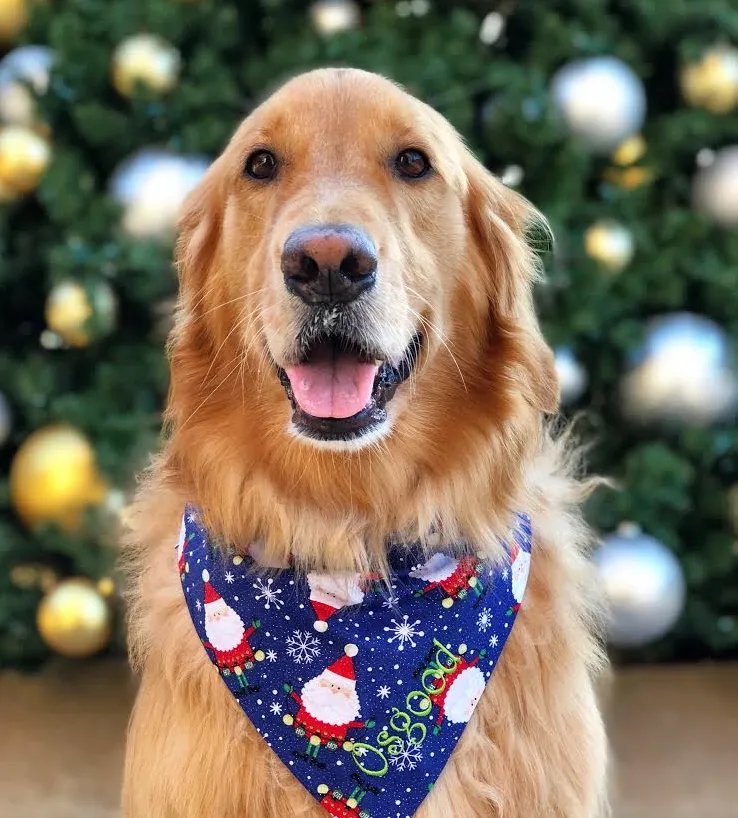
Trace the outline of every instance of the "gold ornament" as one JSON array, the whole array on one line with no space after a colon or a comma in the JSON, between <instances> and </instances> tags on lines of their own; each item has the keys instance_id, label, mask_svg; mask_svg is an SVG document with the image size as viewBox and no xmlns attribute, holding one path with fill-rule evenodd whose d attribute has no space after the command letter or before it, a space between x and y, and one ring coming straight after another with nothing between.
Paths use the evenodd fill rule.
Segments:
<instances>
[{"instance_id":1,"label":"gold ornament","mask_svg":"<svg viewBox=\"0 0 738 818\"><path fill-rule=\"evenodd\" d=\"M91 294L76 281L64 281L54 286L47 298L45 312L48 328L59 336L68 344L75 347L86 347L93 338L99 338L112 330L117 312L117 300L114 293L107 283L98 280L91 289Z\"/></svg>"},{"instance_id":2,"label":"gold ornament","mask_svg":"<svg viewBox=\"0 0 738 818\"><path fill-rule=\"evenodd\" d=\"M126 38L114 51L112 61L112 80L114 86L120 94L129 97L133 96L139 84L157 94L164 94L173 89L178 80L181 64L180 52L167 41L156 35L142 33Z\"/></svg>"},{"instance_id":3,"label":"gold ornament","mask_svg":"<svg viewBox=\"0 0 738 818\"><path fill-rule=\"evenodd\" d=\"M96 587L100 595L105 598L111 597L115 593L116 588L114 580L110 577L102 577L97 583Z\"/></svg>"},{"instance_id":4,"label":"gold ornament","mask_svg":"<svg viewBox=\"0 0 738 818\"><path fill-rule=\"evenodd\" d=\"M691 106L705 109L715 114L725 114L738 107L738 48L726 45L718 45L709 49L699 61L685 65L682 70L680 78L681 89L686 100Z\"/></svg>"},{"instance_id":5,"label":"gold ornament","mask_svg":"<svg viewBox=\"0 0 738 818\"><path fill-rule=\"evenodd\" d=\"M584 244L587 255L608 269L615 272L622 270L630 263L634 254L634 242L631 232L623 225L614 221L604 220L594 224L587 229L584 236Z\"/></svg>"},{"instance_id":6,"label":"gold ornament","mask_svg":"<svg viewBox=\"0 0 738 818\"><path fill-rule=\"evenodd\" d=\"M604 178L609 182L619 188L629 190L640 187L653 181L655 174L651 169L638 166L624 168L610 168L605 171Z\"/></svg>"},{"instance_id":7,"label":"gold ornament","mask_svg":"<svg viewBox=\"0 0 738 818\"><path fill-rule=\"evenodd\" d=\"M84 509L100 502L104 497L106 488L97 468L94 451L87 438L74 428L63 425L49 425L38 430L27 438L15 455L10 468L10 488L12 503L17 513L28 526L49 522L53 522L68 530L73 530L78 526Z\"/></svg>"},{"instance_id":8,"label":"gold ornament","mask_svg":"<svg viewBox=\"0 0 738 818\"><path fill-rule=\"evenodd\" d=\"M614 152L612 156L612 161L616 164L625 167L633 164L643 157L647 148L645 140L641 134L637 134L623 141Z\"/></svg>"},{"instance_id":9,"label":"gold ornament","mask_svg":"<svg viewBox=\"0 0 738 818\"><path fill-rule=\"evenodd\" d=\"M354 0L316 0L309 9L313 25L318 33L323 36L331 36L335 34L356 28L360 22L360 8Z\"/></svg>"},{"instance_id":10,"label":"gold ornament","mask_svg":"<svg viewBox=\"0 0 738 818\"><path fill-rule=\"evenodd\" d=\"M27 0L0 0L0 41L5 42L10 42L24 29L27 22L28 14L28 4Z\"/></svg>"},{"instance_id":11,"label":"gold ornament","mask_svg":"<svg viewBox=\"0 0 738 818\"><path fill-rule=\"evenodd\" d=\"M8 125L0 129L0 185L17 194L29 193L36 188L51 159L51 149L49 143L43 136L24 126L16 125Z\"/></svg>"},{"instance_id":12,"label":"gold ornament","mask_svg":"<svg viewBox=\"0 0 738 818\"><path fill-rule=\"evenodd\" d=\"M92 582L81 578L72 578L61 581L42 599L37 612L37 628L45 643L54 651L65 656L78 658L91 656L104 648L109 642L112 632L110 607Z\"/></svg>"}]
</instances>

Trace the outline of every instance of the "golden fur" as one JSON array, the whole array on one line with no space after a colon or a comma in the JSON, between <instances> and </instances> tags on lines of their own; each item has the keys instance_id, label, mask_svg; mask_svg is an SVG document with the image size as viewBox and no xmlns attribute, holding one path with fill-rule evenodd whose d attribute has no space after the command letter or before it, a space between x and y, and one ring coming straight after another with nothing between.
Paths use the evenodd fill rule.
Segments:
<instances>
[{"instance_id":1,"label":"golden fur","mask_svg":"<svg viewBox=\"0 0 738 818\"><path fill-rule=\"evenodd\" d=\"M542 338L531 302L536 266L526 231L539 217L530 204L489 175L442 117L383 78L350 69L325 69L296 77L248 117L185 205L177 253L182 294L170 346L172 375L167 440L139 490L126 551L130 576L130 653L142 677L128 738L123 799L125 818L274 818L289 815L319 818L325 814L258 736L214 670L192 626L182 594L173 548L185 502L202 506L210 528L234 544L262 539L270 556L280 561L291 555L303 568L346 570L382 566L383 542L391 531L426 532L433 519L440 519L451 541L463 535L492 556L514 510L526 509L533 517L534 549L526 602L490 683L444 773L417 813L417 818L598 818L606 813L606 741L594 688L606 664L597 637L598 605L586 557L589 535L577 509L586 488L569 473L566 439L549 436L542 418L557 407L558 392L552 355ZM417 370L389 405L392 432L373 444L344 451L317 448L287 432L291 409L271 363L291 360L298 316L285 290L279 260L283 240L301 223L338 221L361 225L378 245L382 278L371 308L379 344L396 356L418 328L426 340ZM388 170L387 159L406 147L424 148L436 171L420 184L400 182ZM245 157L258 146L279 151L286 171L275 184L260 185L242 177Z\"/></svg>"}]
</instances>

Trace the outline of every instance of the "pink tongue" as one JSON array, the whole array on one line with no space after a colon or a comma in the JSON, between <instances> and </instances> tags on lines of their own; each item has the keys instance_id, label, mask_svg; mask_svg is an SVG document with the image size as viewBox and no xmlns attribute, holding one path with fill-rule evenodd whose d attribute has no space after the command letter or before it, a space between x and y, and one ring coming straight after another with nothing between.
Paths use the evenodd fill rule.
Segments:
<instances>
[{"instance_id":1,"label":"pink tongue","mask_svg":"<svg viewBox=\"0 0 738 818\"><path fill-rule=\"evenodd\" d=\"M375 378L379 367L373 363L361 363L352 356L327 350L308 363L287 368L286 373L290 381L295 399L302 410L310 416L322 418L348 418L362 411L370 402Z\"/></svg>"}]
</instances>

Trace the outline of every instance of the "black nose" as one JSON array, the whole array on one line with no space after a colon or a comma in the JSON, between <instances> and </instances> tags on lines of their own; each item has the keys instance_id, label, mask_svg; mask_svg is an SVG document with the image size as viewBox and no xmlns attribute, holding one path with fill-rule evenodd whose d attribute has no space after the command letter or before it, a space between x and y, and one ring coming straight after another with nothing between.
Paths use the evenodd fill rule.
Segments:
<instances>
[{"instance_id":1,"label":"black nose","mask_svg":"<svg viewBox=\"0 0 738 818\"><path fill-rule=\"evenodd\" d=\"M350 225L338 224L304 226L295 230L286 240L282 254L282 269L287 289L308 304L348 303L376 284L377 256L373 242L363 231Z\"/></svg>"}]
</instances>

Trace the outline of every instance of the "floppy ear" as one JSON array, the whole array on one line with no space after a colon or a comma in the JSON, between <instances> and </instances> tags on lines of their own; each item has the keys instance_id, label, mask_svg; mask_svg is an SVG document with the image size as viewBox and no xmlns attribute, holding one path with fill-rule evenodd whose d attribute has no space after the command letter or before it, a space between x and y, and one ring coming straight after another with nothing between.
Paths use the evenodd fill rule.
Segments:
<instances>
[{"instance_id":1,"label":"floppy ear","mask_svg":"<svg viewBox=\"0 0 738 818\"><path fill-rule=\"evenodd\" d=\"M532 231L537 228L548 236L548 230L544 217L524 198L495 179L478 160L468 154L465 165L466 183L466 211L471 236L486 271L490 317L490 337L499 332L516 342L517 354L514 363L514 376L527 400L540 411L552 413L558 409L559 387L552 352L542 336L533 304L533 284L539 275L540 263L530 243Z\"/></svg>"}]
</instances>

